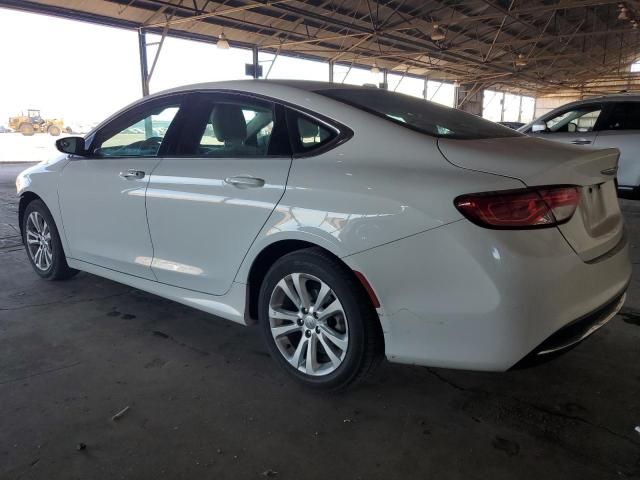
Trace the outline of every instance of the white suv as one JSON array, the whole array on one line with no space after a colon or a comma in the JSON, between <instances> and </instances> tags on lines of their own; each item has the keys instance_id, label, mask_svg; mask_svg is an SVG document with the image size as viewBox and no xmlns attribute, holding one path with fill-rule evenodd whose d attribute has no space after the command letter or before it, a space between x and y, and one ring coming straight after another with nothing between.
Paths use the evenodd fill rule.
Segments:
<instances>
[{"instance_id":1,"label":"white suv","mask_svg":"<svg viewBox=\"0 0 640 480\"><path fill-rule=\"evenodd\" d=\"M632 191L638 189L640 182L640 94L619 94L574 102L555 109L529 124L522 127L518 131L550 140L579 145L585 145L600 148L614 147L619 149L620 155L617 177L618 189L626 191Z\"/></svg>"}]
</instances>

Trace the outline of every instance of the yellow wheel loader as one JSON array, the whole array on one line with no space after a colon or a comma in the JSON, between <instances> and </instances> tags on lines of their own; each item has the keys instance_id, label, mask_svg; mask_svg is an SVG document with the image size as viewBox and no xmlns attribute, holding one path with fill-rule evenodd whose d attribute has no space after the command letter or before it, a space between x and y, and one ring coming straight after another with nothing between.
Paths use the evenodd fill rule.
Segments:
<instances>
[{"instance_id":1,"label":"yellow wheel loader","mask_svg":"<svg viewBox=\"0 0 640 480\"><path fill-rule=\"evenodd\" d=\"M64 128L64 121L61 119L43 119L40 114L40 110L36 109L28 109L27 115L21 114L21 115L9 118L9 127L25 136L31 136L35 133L47 133L53 136L59 136Z\"/></svg>"}]
</instances>

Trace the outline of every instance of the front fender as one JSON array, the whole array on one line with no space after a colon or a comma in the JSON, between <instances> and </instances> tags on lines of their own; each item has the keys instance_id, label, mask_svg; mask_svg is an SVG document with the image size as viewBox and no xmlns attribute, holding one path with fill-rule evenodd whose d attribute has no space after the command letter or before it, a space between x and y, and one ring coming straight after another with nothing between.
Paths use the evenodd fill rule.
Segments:
<instances>
[{"instance_id":1,"label":"front fender","mask_svg":"<svg viewBox=\"0 0 640 480\"><path fill-rule=\"evenodd\" d=\"M68 244L58 200L58 179L64 167L69 161L67 155L61 155L47 162L41 162L26 169L19 174L16 179L16 187L17 195L21 198L26 198L29 196L34 196L39 198L44 202L51 213L59 233L65 254L69 252Z\"/></svg>"}]
</instances>

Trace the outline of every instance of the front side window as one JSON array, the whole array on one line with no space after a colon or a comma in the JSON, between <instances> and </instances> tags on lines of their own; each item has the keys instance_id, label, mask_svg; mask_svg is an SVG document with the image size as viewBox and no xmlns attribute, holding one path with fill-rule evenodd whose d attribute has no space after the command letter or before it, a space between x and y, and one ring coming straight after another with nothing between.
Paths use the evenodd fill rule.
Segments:
<instances>
[{"instance_id":1,"label":"front side window","mask_svg":"<svg viewBox=\"0 0 640 480\"><path fill-rule=\"evenodd\" d=\"M601 106L586 106L566 111L557 116L551 118L546 121L547 132L560 133L558 132L579 133L592 132L601 112Z\"/></svg>"},{"instance_id":2,"label":"front side window","mask_svg":"<svg viewBox=\"0 0 640 480\"><path fill-rule=\"evenodd\" d=\"M180 109L180 103L177 101L154 106L151 110L145 109L137 114L126 115L122 121L116 120L117 124L111 127L107 126L100 137L94 149L94 155L101 157L156 157L169 128Z\"/></svg>"},{"instance_id":3,"label":"front side window","mask_svg":"<svg viewBox=\"0 0 640 480\"><path fill-rule=\"evenodd\" d=\"M614 130L640 130L640 102L613 103L613 105L607 121L607 129Z\"/></svg>"},{"instance_id":4,"label":"front side window","mask_svg":"<svg viewBox=\"0 0 640 480\"><path fill-rule=\"evenodd\" d=\"M422 133L437 137L460 139L476 139L521 136L518 132L473 115L410 96L373 88L345 88L341 87L315 91L317 93L384 118L392 122Z\"/></svg>"}]
</instances>

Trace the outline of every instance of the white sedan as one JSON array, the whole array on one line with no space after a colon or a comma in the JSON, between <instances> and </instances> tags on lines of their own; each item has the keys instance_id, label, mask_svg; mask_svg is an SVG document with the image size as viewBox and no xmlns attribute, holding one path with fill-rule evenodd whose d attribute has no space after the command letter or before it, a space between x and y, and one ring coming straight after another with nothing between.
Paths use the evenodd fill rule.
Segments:
<instances>
[{"instance_id":1,"label":"white sedan","mask_svg":"<svg viewBox=\"0 0 640 480\"><path fill-rule=\"evenodd\" d=\"M317 388L339 389L368 374L383 355L393 362L468 369L501 371L569 348L612 318L621 307L632 270L614 183L618 150L586 150L529 137L462 112L384 90L325 83L284 81L237 81L186 86L147 97L115 114L85 136L57 140L60 158L27 169L17 178L20 223L26 250L36 273L47 280L65 279L82 270L142 289L242 324L258 323L275 361L301 382Z\"/></svg>"}]
</instances>

